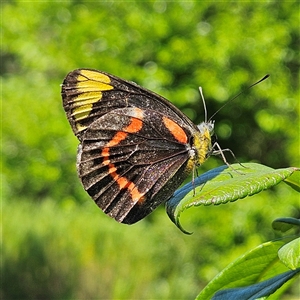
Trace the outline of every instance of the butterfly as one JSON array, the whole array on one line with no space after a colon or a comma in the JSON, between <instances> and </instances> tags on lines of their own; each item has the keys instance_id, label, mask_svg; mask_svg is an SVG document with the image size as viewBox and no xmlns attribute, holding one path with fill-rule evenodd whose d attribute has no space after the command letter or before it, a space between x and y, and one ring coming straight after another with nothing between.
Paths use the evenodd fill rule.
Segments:
<instances>
[{"instance_id":1,"label":"butterfly","mask_svg":"<svg viewBox=\"0 0 300 300\"><path fill-rule=\"evenodd\" d=\"M105 213L120 223L132 224L144 218L160 205L168 200L176 190L195 168L203 164L208 157L215 152L213 139L214 121L206 121L197 126L184 114L170 102L161 96L132 82L121 79L105 72L89 69L78 69L69 73L63 81L61 94L63 101L63 106L72 129L79 141L77 157L77 172L84 188L91 197Z\"/></svg>"}]
</instances>

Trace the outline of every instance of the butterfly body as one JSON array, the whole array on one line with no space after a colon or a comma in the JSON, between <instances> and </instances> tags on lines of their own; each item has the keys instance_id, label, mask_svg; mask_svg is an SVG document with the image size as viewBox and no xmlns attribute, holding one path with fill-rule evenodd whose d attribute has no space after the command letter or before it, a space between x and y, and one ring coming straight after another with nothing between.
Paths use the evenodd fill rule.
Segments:
<instances>
[{"instance_id":1,"label":"butterfly body","mask_svg":"<svg viewBox=\"0 0 300 300\"><path fill-rule=\"evenodd\" d=\"M135 223L149 214L159 205L169 199L174 192L196 167L202 164L212 152L211 137L213 130L213 122L205 122L197 126L171 103L164 98L135 84L104 72L87 69L78 69L68 74L62 85L62 95L64 108L74 133L80 141L77 157L77 171L85 189L103 211L119 222L130 224Z\"/></svg>"}]
</instances>

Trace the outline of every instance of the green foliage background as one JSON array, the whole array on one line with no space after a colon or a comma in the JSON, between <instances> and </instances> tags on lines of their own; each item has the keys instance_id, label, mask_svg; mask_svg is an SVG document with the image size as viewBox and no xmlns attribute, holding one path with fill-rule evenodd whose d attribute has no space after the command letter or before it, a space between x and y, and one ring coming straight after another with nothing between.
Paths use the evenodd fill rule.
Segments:
<instances>
[{"instance_id":1,"label":"green foliage background","mask_svg":"<svg viewBox=\"0 0 300 300\"><path fill-rule=\"evenodd\" d=\"M274 168L299 165L299 5L298 1L236 2L170 2L160 1L138 2L86 2L82 1L38 2L13 1L1 3L2 40L1 45L2 123L2 219L3 229L1 298L9 299L190 299L195 297L208 281L232 260L245 251L275 236L271 228L271 220L284 216L299 217L299 196L283 184L271 191L228 205L192 209L184 214L182 224L195 233L191 236L185 236L170 222L163 209L159 209L146 219L132 226L121 225L103 214L83 190L77 178L75 163L77 141L72 133L63 111L60 96L60 85L68 72L76 68L85 67L99 69L136 82L170 99L197 123L205 118L197 87L202 85L210 116L240 90L269 73L271 78L241 96L215 116L217 133L221 147L232 149L240 162L258 161ZM210 158L198 172L205 171L224 163L218 158ZM294 285L286 296L290 300L297 292Z\"/></svg>"}]
</instances>

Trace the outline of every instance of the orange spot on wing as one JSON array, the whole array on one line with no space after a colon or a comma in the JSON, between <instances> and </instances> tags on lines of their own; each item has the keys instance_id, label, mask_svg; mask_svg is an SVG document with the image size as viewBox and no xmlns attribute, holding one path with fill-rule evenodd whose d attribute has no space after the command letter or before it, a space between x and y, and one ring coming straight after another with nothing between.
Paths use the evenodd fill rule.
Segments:
<instances>
[{"instance_id":1,"label":"orange spot on wing","mask_svg":"<svg viewBox=\"0 0 300 300\"><path fill-rule=\"evenodd\" d=\"M183 129L180 126L170 119L166 117L163 117L163 120L164 124L177 141L183 144L186 144L188 141L187 136Z\"/></svg>"},{"instance_id":2,"label":"orange spot on wing","mask_svg":"<svg viewBox=\"0 0 300 300\"><path fill-rule=\"evenodd\" d=\"M117 145L123 140L127 137L128 133L121 131L120 131L116 133L112 139L108 142L106 146L109 147L111 147Z\"/></svg>"},{"instance_id":3,"label":"orange spot on wing","mask_svg":"<svg viewBox=\"0 0 300 300\"><path fill-rule=\"evenodd\" d=\"M132 121L129 126L127 126L124 130L127 132L131 133L135 133L141 130L142 126L143 126L143 122L142 121L138 119L132 118Z\"/></svg>"},{"instance_id":4,"label":"orange spot on wing","mask_svg":"<svg viewBox=\"0 0 300 300\"><path fill-rule=\"evenodd\" d=\"M117 173L117 169L113 163L112 164L109 158L110 156L110 147L116 146L128 136L128 133L135 133L141 130L143 125L143 111L137 108L133 110L133 114L130 121L131 121L129 125L121 129L121 131L117 132L113 137L106 145L102 150L101 154L103 158L102 164L108 166L108 172L114 180L118 185L120 189L127 189L131 196L131 201L141 203L145 200L144 194L139 192L137 187L134 182L130 181L126 177L122 176Z\"/></svg>"},{"instance_id":5,"label":"orange spot on wing","mask_svg":"<svg viewBox=\"0 0 300 300\"><path fill-rule=\"evenodd\" d=\"M103 148L102 151L101 155L106 158L107 157L109 156L109 148Z\"/></svg>"},{"instance_id":6,"label":"orange spot on wing","mask_svg":"<svg viewBox=\"0 0 300 300\"><path fill-rule=\"evenodd\" d=\"M134 108L133 111L132 117L131 119L131 123L125 128L123 130L130 133L135 133L141 130L143 125L143 110L142 110L138 108Z\"/></svg>"},{"instance_id":7,"label":"orange spot on wing","mask_svg":"<svg viewBox=\"0 0 300 300\"><path fill-rule=\"evenodd\" d=\"M109 164L109 173L118 184L120 189L126 189L130 192L131 196L131 201L136 202L142 203L144 200L145 199L144 194L139 192L136 186L133 182L129 180L125 177L121 177L117 174L116 170L117 171L113 164Z\"/></svg>"},{"instance_id":8,"label":"orange spot on wing","mask_svg":"<svg viewBox=\"0 0 300 300\"><path fill-rule=\"evenodd\" d=\"M129 180L128 182L127 178L123 177L118 177L120 178L115 178L121 190L122 189L127 188L129 184ZM115 176L119 176L115 173L114 174Z\"/></svg>"}]
</instances>

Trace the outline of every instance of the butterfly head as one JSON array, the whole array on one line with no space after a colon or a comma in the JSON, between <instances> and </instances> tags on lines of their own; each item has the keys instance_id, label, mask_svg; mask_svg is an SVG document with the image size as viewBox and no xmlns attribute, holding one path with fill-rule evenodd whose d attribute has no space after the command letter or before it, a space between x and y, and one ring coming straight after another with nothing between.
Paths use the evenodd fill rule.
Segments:
<instances>
[{"instance_id":1,"label":"butterfly head","mask_svg":"<svg viewBox=\"0 0 300 300\"><path fill-rule=\"evenodd\" d=\"M201 123L197 126L200 132L200 133L204 134L207 133L211 136L215 135L214 134L214 121L210 120L211 121L206 121Z\"/></svg>"}]
</instances>

